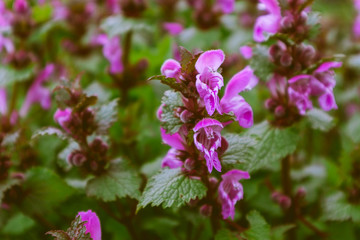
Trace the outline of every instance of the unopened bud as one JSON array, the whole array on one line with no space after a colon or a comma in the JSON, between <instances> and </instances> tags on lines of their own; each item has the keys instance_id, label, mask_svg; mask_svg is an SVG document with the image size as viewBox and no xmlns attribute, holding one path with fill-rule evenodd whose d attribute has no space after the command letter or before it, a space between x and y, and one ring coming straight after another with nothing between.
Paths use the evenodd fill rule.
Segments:
<instances>
[{"instance_id":1,"label":"unopened bud","mask_svg":"<svg viewBox=\"0 0 360 240\"><path fill-rule=\"evenodd\" d=\"M195 163L196 162L192 159L189 158L185 160L184 166L187 170L191 171L190 170L194 169Z\"/></svg>"},{"instance_id":2,"label":"unopened bud","mask_svg":"<svg viewBox=\"0 0 360 240\"><path fill-rule=\"evenodd\" d=\"M285 108L282 106L280 105L275 108L275 113L274 111L275 116L280 117L284 116L285 112Z\"/></svg>"},{"instance_id":3,"label":"unopened bud","mask_svg":"<svg viewBox=\"0 0 360 240\"><path fill-rule=\"evenodd\" d=\"M281 19L281 23L280 23L282 28L285 29L290 29L293 25L293 18L289 16L286 16Z\"/></svg>"},{"instance_id":4,"label":"unopened bud","mask_svg":"<svg viewBox=\"0 0 360 240\"><path fill-rule=\"evenodd\" d=\"M83 152L77 150L72 153L71 154L69 157L69 163L72 165L77 166L81 166L87 159Z\"/></svg>"},{"instance_id":5,"label":"unopened bud","mask_svg":"<svg viewBox=\"0 0 360 240\"><path fill-rule=\"evenodd\" d=\"M209 180L210 187L214 189L217 188L218 183L218 179L214 177L210 177Z\"/></svg>"},{"instance_id":6,"label":"unopened bud","mask_svg":"<svg viewBox=\"0 0 360 240\"><path fill-rule=\"evenodd\" d=\"M181 112L180 117L180 118L183 123L187 123L193 115L193 113L185 109L185 110Z\"/></svg>"},{"instance_id":7,"label":"unopened bud","mask_svg":"<svg viewBox=\"0 0 360 240\"><path fill-rule=\"evenodd\" d=\"M293 60L292 56L288 53L286 52L281 56L280 60L280 64L285 67L287 67L291 65Z\"/></svg>"},{"instance_id":8,"label":"unopened bud","mask_svg":"<svg viewBox=\"0 0 360 240\"><path fill-rule=\"evenodd\" d=\"M304 187L300 187L297 189L296 196L298 198L304 198L306 195L306 189Z\"/></svg>"},{"instance_id":9,"label":"unopened bud","mask_svg":"<svg viewBox=\"0 0 360 240\"><path fill-rule=\"evenodd\" d=\"M270 98L266 100L265 103L265 108L269 110L271 110L275 108L276 106L276 101L274 99Z\"/></svg>"},{"instance_id":10,"label":"unopened bud","mask_svg":"<svg viewBox=\"0 0 360 240\"><path fill-rule=\"evenodd\" d=\"M108 145L99 138L97 138L90 144L90 148L95 152L99 153L101 155L105 155L108 149Z\"/></svg>"},{"instance_id":11,"label":"unopened bud","mask_svg":"<svg viewBox=\"0 0 360 240\"><path fill-rule=\"evenodd\" d=\"M11 178L13 178L23 180L25 179L25 174L20 172L15 172L11 174Z\"/></svg>"},{"instance_id":12,"label":"unopened bud","mask_svg":"<svg viewBox=\"0 0 360 240\"><path fill-rule=\"evenodd\" d=\"M283 196L279 197L278 202L281 208L282 207L284 209L288 209L291 205L291 200L288 196L282 195Z\"/></svg>"},{"instance_id":13,"label":"unopened bud","mask_svg":"<svg viewBox=\"0 0 360 240\"><path fill-rule=\"evenodd\" d=\"M208 204L205 204L201 206L200 209L200 214L205 217L209 217L211 216L213 207L212 206Z\"/></svg>"}]
</instances>

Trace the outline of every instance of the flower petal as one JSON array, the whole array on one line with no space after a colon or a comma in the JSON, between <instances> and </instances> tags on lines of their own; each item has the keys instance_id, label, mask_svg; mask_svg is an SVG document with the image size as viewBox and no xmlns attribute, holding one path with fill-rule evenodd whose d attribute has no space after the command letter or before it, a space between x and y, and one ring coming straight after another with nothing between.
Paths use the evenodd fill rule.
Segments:
<instances>
[{"instance_id":1,"label":"flower petal","mask_svg":"<svg viewBox=\"0 0 360 240\"><path fill-rule=\"evenodd\" d=\"M233 76L228 83L226 87L224 96L223 97L224 100L228 100L234 97L238 96L238 94L246 89L250 89L252 87L257 84L258 79L254 76L253 71L248 65L247 67Z\"/></svg>"},{"instance_id":2,"label":"flower petal","mask_svg":"<svg viewBox=\"0 0 360 240\"><path fill-rule=\"evenodd\" d=\"M81 221L86 221L86 223L84 224L87 230L86 233L90 233L91 238L94 240L101 240L101 228L100 221L98 217L95 213L90 210L86 211L88 212L79 212L78 215L80 215L81 219Z\"/></svg>"},{"instance_id":3,"label":"flower petal","mask_svg":"<svg viewBox=\"0 0 360 240\"><path fill-rule=\"evenodd\" d=\"M185 150L185 148L183 144L183 141L181 137L178 133L172 134L167 134L165 129L161 128L161 136L164 143L178 150Z\"/></svg>"},{"instance_id":4,"label":"flower petal","mask_svg":"<svg viewBox=\"0 0 360 240\"><path fill-rule=\"evenodd\" d=\"M274 15L270 14L267 15L258 17L255 24L254 29L253 37L256 42L262 42L265 40L264 33L265 32L272 34L278 33L277 32L280 26L281 16Z\"/></svg>"},{"instance_id":5,"label":"flower petal","mask_svg":"<svg viewBox=\"0 0 360 240\"><path fill-rule=\"evenodd\" d=\"M224 52L222 50L218 49L219 50L210 50L205 52L201 54L197 61L195 65L196 70L200 73L202 73L205 69L209 68L213 71L217 71L217 70L221 65L223 62L225 58Z\"/></svg>"},{"instance_id":6,"label":"flower petal","mask_svg":"<svg viewBox=\"0 0 360 240\"><path fill-rule=\"evenodd\" d=\"M324 72L330 70L332 68L338 68L342 66L342 62L337 62L333 61L335 62L325 62L320 65L315 71L316 72Z\"/></svg>"},{"instance_id":7,"label":"flower petal","mask_svg":"<svg viewBox=\"0 0 360 240\"><path fill-rule=\"evenodd\" d=\"M249 46L241 46L239 50L242 56L246 59L250 59L252 56L252 48Z\"/></svg>"},{"instance_id":8,"label":"flower petal","mask_svg":"<svg viewBox=\"0 0 360 240\"><path fill-rule=\"evenodd\" d=\"M161 67L161 73L167 77L174 78L177 74L178 72L181 68L181 66L179 62L173 59L169 59L165 61Z\"/></svg>"},{"instance_id":9,"label":"flower petal","mask_svg":"<svg viewBox=\"0 0 360 240\"><path fill-rule=\"evenodd\" d=\"M218 126L222 128L223 128L223 126L218 120L209 118L204 118L206 119L203 119L197 123L193 129L194 132L197 132L199 129L210 126Z\"/></svg>"},{"instance_id":10,"label":"flower petal","mask_svg":"<svg viewBox=\"0 0 360 240\"><path fill-rule=\"evenodd\" d=\"M0 114L4 115L7 114L7 96L6 89L2 88L0 88Z\"/></svg>"},{"instance_id":11,"label":"flower petal","mask_svg":"<svg viewBox=\"0 0 360 240\"><path fill-rule=\"evenodd\" d=\"M261 0L259 1L265 5L267 11L275 15L281 15L281 9L279 5L279 2L276 0Z\"/></svg>"},{"instance_id":12,"label":"flower petal","mask_svg":"<svg viewBox=\"0 0 360 240\"><path fill-rule=\"evenodd\" d=\"M325 93L326 94L321 95L318 99L320 107L325 111L329 111L333 109L337 109L337 103L336 105L334 94L330 90Z\"/></svg>"}]
</instances>

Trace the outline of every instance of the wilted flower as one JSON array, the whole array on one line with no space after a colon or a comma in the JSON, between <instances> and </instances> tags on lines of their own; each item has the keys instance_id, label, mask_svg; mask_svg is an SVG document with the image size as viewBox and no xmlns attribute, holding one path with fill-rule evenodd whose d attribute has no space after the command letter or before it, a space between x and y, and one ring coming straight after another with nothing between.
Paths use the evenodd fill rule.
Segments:
<instances>
[{"instance_id":1,"label":"wilted flower","mask_svg":"<svg viewBox=\"0 0 360 240\"><path fill-rule=\"evenodd\" d=\"M87 222L83 225L87 228L86 233L90 233L91 238L94 240L101 240L101 228L100 221L98 217L95 213L90 210L86 211L88 212L80 212L77 214L81 217L81 221L85 221Z\"/></svg>"},{"instance_id":2,"label":"wilted flower","mask_svg":"<svg viewBox=\"0 0 360 240\"><path fill-rule=\"evenodd\" d=\"M219 195L220 200L222 204L222 215L225 220L230 216L233 220L235 212L235 203L243 198L243 187L241 183L238 182L242 179L249 179L250 177L249 173L241 170L233 169L222 175L222 180L220 184L218 189Z\"/></svg>"},{"instance_id":3,"label":"wilted flower","mask_svg":"<svg viewBox=\"0 0 360 240\"><path fill-rule=\"evenodd\" d=\"M221 111L219 101L218 93L223 85L223 78L221 74L217 71L220 66L223 62L225 58L224 54L222 50L211 50L205 52L201 54L196 63L195 67L199 74L196 77L196 87L201 99L203 101L207 111L210 116L214 113L216 108L220 114Z\"/></svg>"},{"instance_id":4,"label":"wilted flower","mask_svg":"<svg viewBox=\"0 0 360 240\"><path fill-rule=\"evenodd\" d=\"M210 173L212 172L213 166L217 171L221 172L221 164L218 157L218 153L216 151L221 145L221 132L223 125L218 121L214 119L207 118L198 122L193 129L194 133L194 143L197 148L203 155L206 161L207 166Z\"/></svg>"}]
</instances>

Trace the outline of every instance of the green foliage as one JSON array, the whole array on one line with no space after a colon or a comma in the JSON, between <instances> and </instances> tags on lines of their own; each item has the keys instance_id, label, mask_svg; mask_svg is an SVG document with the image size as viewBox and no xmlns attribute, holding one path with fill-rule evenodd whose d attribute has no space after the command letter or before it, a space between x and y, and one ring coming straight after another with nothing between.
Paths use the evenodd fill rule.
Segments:
<instances>
[{"instance_id":1,"label":"green foliage","mask_svg":"<svg viewBox=\"0 0 360 240\"><path fill-rule=\"evenodd\" d=\"M4 87L15 83L25 81L31 78L35 73L35 67L32 65L22 69L15 69L9 66L0 66L0 86Z\"/></svg>"},{"instance_id":2,"label":"green foliage","mask_svg":"<svg viewBox=\"0 0 360 240\"><path fill-rule=\"evenodd\" d=\"M55 135L59 138L63 140L66 140L67 138L66 134L61 130L57 128L51 127L47 127L36 131L32 136L31 140L33 141L42 136L49 135Z\"/></svg>"},{"instance_id":3,"label":"green foliage","mask_svg":"<svg viewBox=\"0 0 360 240\"><path fill-rule=\"evenodd\" d=\"M179 93L169 90L164 93L164 95L162 99L162 105L163 103L161 118L161 126L165 129L167 133L169 133L173 134L177 132L183 123L181 122L180 118L175 115L175 113L174 109L183 106L183 102L182 101L181 96Z\"/></svg>"},{"instance_id":4,"label":"green foliage","mask_svg":"<svg viewBox=\"0 0 360 240\"><path fill-rule=\"evenodd\" d=\"M92 239L90 235L90 233L86 233L87 230L84 224L87 223L82 221L81 222L81 217L77 216L73 222L72 222L70 227L68 228L66 232L61 230L53 230L46 233L47 234L52 236L55 237L55 240L90 240Z\"/></svg>"},{"instance_id":5,"label":"green foliage","mask_svg":"<svg viewBox=\"0 0 360 240\"><path fill-rule=\"evenodd\" d=\"M250 61L250 66L254 71L255 75L263 81L267 81L269 76L272 74L274 66L273 65L269 60L270 58L268 53L268 49L264 46L257 46L253 48L253 56Z\"/></svg>"},{"instance_id":6,"label":"green foliage","mask_svg":"<svg viewBox=\"0 0 360 240\"><path fill-rule=\"evenodd\" d=\"M27 216L21 213L19 213L10 218L6 224L2 229L3 233L11 235L20 235L27 232L28 231L33 227L37 224L36 223L34 220Z\"/></svg>"},{"instance_id":7,"label":"green foliage","mask_svg":"<svg viewBox=\"0 0 360 240\"><path fill-rule=\"evenodd\" d=\"M158 206L162 205L163 208L172 207L179 207L187 203L192 199L199 199L203 198L206 194L207 189L201 181L197 179L192 178L183 174L180 169L172 169L164 168L157 174L150 178L140 199L137 209L139 210L145 207L149 204L152 206Z\"/></svg>"},{"instance_id":8,"label":"green foliage","mask_svg":"<svg viewBox=\"0 0 360 240\"><path fill-rule=\"evenodd\" d=\"M237 234L227 229L220 229L217 233L215 237L215 240L236 240L240 239L240 236Z\"/></svg>"},{"instance_id":9,"label":"green foliage","mask_svg":"<svg viewBox=\"0 0 360 240\"><path fill-rule=\"evenodd\" d=\"M97 132L99 134L106 134L108 130L117 119L118 99L115 99L110 102L103 105L96 111L96 117L95 119L98 125Z\"/></svg>"},{"instance_id":10,"label":"green foliage","mask_svg":"<svg viewBox=\"0 0 360 240\"><path fill-rule=\"evenodd\" d=\"M86 188L87 195L90 197L94 197L101 200L106 202L110 201L114 201L118 198L122 198L127 197L138 199L140 197L140 193L139 188L140 188L141 180L137 173L130 168L123 160L115 160L111 165L108 171L101 175L97 176L92 179L88 181Z\"/></svg>"},{"instance_id":11,"label":"green foliage","mask_svg":"<svg viewBox=\"0 0 360 240\"><path fill-rule=\"evenodd\" d=\"M322 110L314 108L314 109L308 111L306 115L307 115L307 119L311 125L311 126L313 129L317 129L323 131L327 131L331 129L335 124L333 118L327 113Z\"/></svg>"},{"instance_id":12,"label":"green foliage","mask_svg":"<svg viewBox=\"0 0 360 240\"><path fill-rule=\"evenodd\" d=\"M244 234L248 240L270 240L270 226L261 215L257 211L253 210L246 217L249 222L250 226L250 227Z\"/></svg>"},{"instance_id":13,"label":"green foliage","mask_svg":"<svg viewBox=\"0 0 360 240\"><path fill-rule=\"evenodd\" d=\"M327 197L324 203L324 215L326 219L334 221L339 221L352 220L355 222L360 223L360 206L355 204L350 204L347 200L345 195L341 192L336 192Z\"/></svg>"},{"instance_id":14,"label":"green foliage","mask_svg":"<svg viewBox=\"0 0 360 240\"><path fill-rule=\"evenodd\" d=\"M355 114L345 126L345 132L350 139L356 143L360 143L360 134L358 134L360 131L360 114Z\"/></svg>"},{"instance_id":15,"label":"green foliage","mask_svg":"<svg viewBox=\"0 0 360 240\"><path fill-rule=\"evenodd\" d=\"M261 138L256 145L255 154L253 160L249 163L248 170L253 171L264 168L270 167L278 162L283 158L292 153L296 150L296 147L299 140L299 136L294 129L288 128L281 129L272 127L266 121L253 127L248 133L251 136Z\"/></svg>"},{"instance_id":16,"label":"green foliage","mask_svg":"<svg viewBox=\"0 0 360 240\"><path fill-rule=\"evenodd\" d=\"M125 18L119 15L117 16L111 16L103 20L103 21L100 27L110 37L123 34L128 32L131 31L146 31L151 32L153 28L149 25L141 21L132 19Z\"/></svg>"},{"instance_id":17,"label":"green foliage","mask_svg":"<svg viewBox=\"0 0 360 240\"><path fill-rule=\"evenodd\" d=\"M20 184L20 180L19 179L15 179L13 178L11 179L7 179L0 182L0 203L1 205L4 195L5 191L16 185Z\"/></svg>"}]
</instances>

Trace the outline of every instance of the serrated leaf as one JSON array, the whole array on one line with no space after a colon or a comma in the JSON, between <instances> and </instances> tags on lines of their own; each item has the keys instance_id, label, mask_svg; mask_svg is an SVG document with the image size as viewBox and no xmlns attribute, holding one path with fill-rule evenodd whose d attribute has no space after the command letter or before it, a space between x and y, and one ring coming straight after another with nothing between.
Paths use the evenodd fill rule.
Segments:
<instances>
[{"instance_id":1,"label":"serrated leaf","mask_svg":"<svg viewBox=\"0 0 360 240\"><path fill-rule=\"evenodd\" d=\"M72 221L71 225L67 230L66 232L69 237L73 240L91 240L90 233L86 233L87 230L85 226L86 221L82 221L80 216L78 214L77 217Z\"/></svg>"},{"instance_id":2,"label":"serrated leaf","mask_svg":"<svg viewBox=\"0 0 360 240\"><path fill-rule=\"evenodd\" d=\"M72 240L65 231L61 230L53 230L46 232L47 235L51 235L51 236L55 237L55 240Z\"/></svg>"},{"instance_id":3,"label":"serrated leaf","mask_svg":"<svg viewBox=\"0 0 360 240\"><path fill-rule=\"evenodd\" d=\"M55 135L59 138L63 140L66 140L67 138L66 134L61 130L57 128L51 127L48 127L38 130L32 135L31 140L32 141L33 141L42 136L47 135Z\"/></svg>"},{"instance_id":4,"label":"serrated leaf","mask_svg":"<svg viewBox=\"0 0 360 240\"><path fill-rule=\"evenodd\" d=\"M57 164L58 162L59 166L67 170L68 170L71 168L71 164L69 164L68 159L69 155L75 150L80 148L79 147L78 143L72 140L70 140L68 145L58 154L58 159Z\"/></svg>"},{"instance_id":5,"label":"serrated leaf","mask_svg":"<svg viewBox=\"0 0 360 240\"><path fill-rule=\"evenodd\" d=\"M327 220L338 221L342 221L351 220L355 222L360 222L360 206L358 205L353 205L347 202L346 197L343 192L336 192L325 199L324 206L324 216Z\"/></svg>"},{"instance_id":6,"label":"serrated leaf","mask_svg":"<svg viewBox=\"0 0 360 240\"><path fill-rule=\"evenodd\" d=\"M3 233L11 235L19 235L24 233L34 226L35 225L35 221L29 217L21 213L17 213L17 214L13 216L8 220L6 224L2 230Z\"/></svg>"},{"instance_id":7,"label":"serrated leaf","mask_svg":"<svg viewBox=\"0 0 360 240\"><path fill-rule=\"evenodd\" d=\"M315 129L317 129L323 131L327 131L331 129L334 125L334 123L333 119L330 115L323 111L315 108L307 112L307 119L310 123L312 128Z\"/></svg>"},{"instance_id":8,"label":"serrated leaf","mask_svg":"<svg viewBox=\"0 0 360 240\"><path fill-rule=\"evenodd\" d=\"M23 69L14 69L10 67L6 66L0 66L0 86L3 87L7 86L16 82L19 82L27 80L35 74L35 68L34 66L30 66Z\"/></svg>"},{"instance_id":9,"label":"serrated leaf","mask_svg":"<svg viewBox=\"0 0 360 240\"><path fill-rule=\"evenodd\" d=\"M98 125L97 132L97 133L102 134L107 134L108 129L112 126L113 123L117 121L118 111L118 99L116 99L109 102L107 104L103 104L96 112L96 116L95 119Z\"/></svg>"},{"instance_id":10,"label":"serrated leaf","mask_svg":"<svg viewBox=\"0 0 360 240\"><path fill-rule=\"evenodd\" d=\"M188 63L190 62L193 57L192 53L190 52L185 48L181 46L180 45L179 49L181 61L180 60L181 67L185 69L186 68Z\"/></svg>"},{"instance_id":11,"label":"serrated leaf","mask_svg":"<svg viewBox=\"0 0 360 240\"><path fill-rule=\"evenodd\" d=\"M253 55L250 61L250 65L253 70L254 68L254 71L255 75L261 79L261 80L266 81L271 74L272 74L274 66L271 62L269 57L268 50L266 47L262 46L257 46L253 48Z\"/></svg>"},{"instance_id":12,"label":"serrated leaf","mask_svg":"<svg viewBox=\"0 0 360 240\"><path fill-rule=\"evenodd\" d=\"M1 143L2 146L14 146L16 142L19 137L20 133L20 131L16 131L16 132L10 134L6 134L3 139Z\"/></svg>"},{"instance_id":13,"label":"serrated leaf","mask_svg":"<svg viewBox=\"0 0 360 240\"><path fill-rule=\"evenodd\" d=\"M161 126L167 131L165 132L173 134L177 132L178 132L179 128L181 127L183 123L181 121L179 117L175 116L175 109L183 105L182 99L180 94L171 90L169 90L164 93L164 95L162 99L162 104L165 104L162 108L161 121Z\"/></svg>"},{"instance_id":14,"label":"serrated leaf","mask_svg":"<svg viewBox=\"0 0 360 240\"><path fill-rule=\"evenodd\" d=\"M119 15L115 16L111 16L103 20L100 27L111 39L114 36L123 34L129 31L146 31L150 32L152 31L152 27L146 24L142 21L133 19L125 18Z\"/></svg>"},{"instance_id":15,"label":"serrated leaf","mask_svg":"<svg viewBox=\"0 0 360 240\"><path fill-rule=\"evenodd\" d=\"M247 238L249 240L270 240L270 226L265 220L257 211L253 210L246 217L250 224L250 228L244 234Z\"/></svg>"},{"instance_id":16,"label":"serrated leaf","mask_svg":"<svg viewBox=\"0 0 360 240\"><path fill-rule=\"evenodd\" d=\"M179 207L190 201L192 199L201 199L206 195L207 189L205 185L201 181L197 179L192 179L188 176L183 175L180 169L170 169L166 168L161 170L158 174L154 175L148 182L138 204L137 210L146 207L149 203L152 206L158 206L162 205L163 208L172 207Z\"/></svg>"},{"instance_id":17,"label":"serrated leaf","mask_svg":"<svg viewBox=\"0 0 360 240\"><path fill-rule=\"evenodd\" d=\"M156 80L160 80L161 83L166 85L175 90L181 92L187 86L184 86L184 84L177 82L175 78L166 77L163 75L156 75L149 78L148 77L148 81Z\"/></svg>"},{"instance_id":18,"label":"serrated leaf","mask_svg":"<svg viewBox=\"0 0 360 240\"><path fill-rule=\"evenodd\" d=\"M227 229L221 229L216 233L215 240L238 240L242 239L239 235Z\"/></svg>"},{"instance_id":19,"label":"serrated leaf","mask_svg":"<svg viewBox=\"0 0 360 240\"><path fill-rule=\"evenodd\" d=\"M356 143L360 143L360 133L359 135L360 129L360 114L357 114L353 116L346 125L345 128L345 133L350 139Z\"/></svg>"},{"instance_id":20,"label":"serrated leaf","mask_svg":"<svg viewBox=\"0 0 360 240\"><path fill-rule=\"evenodd\" d=\"M20 184L20 180L18 179L12 178L10 179L4 180L0 182L0 205L1 205L3 197L4 197L4 193L13 186Z\"/></svg>"},{"instance_id":21,"label":"serrated leaf","mask_svg":"<svg viewBox=\"0 0 360 240\"><path fill-rule=\"evenodd\" d=\"M248 169L250 164L254 157L255 153L255 147L258 141L257 139L251 136L246 136L235 134L225 134L223 137L226 139L229 145L228 149L224 153L221 158L222 166L228 169L232 169L234 168L246 170Z\"/></svg>"},{"instance_id":22,"label":"serrated leaf","mask_svg":"<svg viewBox=\"0 0 360 240\"><path fill-rule=\"evenodd\" d=\"M211 117L223 123L231 121L236 121L236 118L234 114L232 113L234 112L229 112L231 113L224 114L220 114L216 113Z\"/></svg>"},{"instance_id":23,"label":"serrated leaf","mask_svg":"<svg viewBox=\"0 0 360 240\"><path fill-rule=\"evenodd\" d=\"M277 226L271 229L271 239L274 240L285 240L286 237L284 236L287 231L295 227L295 225L293 224L286 224L288 225L283 225Z\"/></svg>"},{"instance_id":24,"label":"serrated leaf","mask_svg":"<svg viewBox=\"0 0 360 240\"><path fill-rule=\"evenodd\" d=\"M86 188L86 192L88 196L97 198L102 200L106 202L109 201L114 201L118 198L123 198L127 196L133 198L138 199L140 196L140 192L139 190L141 182L141 179L135 171L128 167L126 163L122 161L117 161L112 164L107 172L88 181Z\"/></svg>"},{"instance_id":25,"label":"serrated leaf","mask_svg":"<svg viewBox=\"0 0 360 240\"><path fill-rule=\"evenodd\" d=\"M36 167L31 169L26 173L26 177L22 185L22 189L24 193L23 200L21 204L21 208L28 213L32 214L33 213L40 214L46 212L55 207L67 199L71 195L75 192L71 187L67 185L65 181L49 169L44 168L40 167Z\"/></svg>"},{"instance_id":26,"label":"serrated leaf","mask_svg":"<svg viewBox=\"0 0 360 240\"><path fill-rule=\"evenodd\" d=\"M249 164L249 171L254 171L267 166L270 166L295 151L299 139L299 135L294 131L290 128L286 128L282 129L272 127L266 122L262 122L264 123L259 124L251 129L247 134L254 134L259 137L259 141L256 146L256 153L253 160Z\"/></svg>"}]
</instances>

